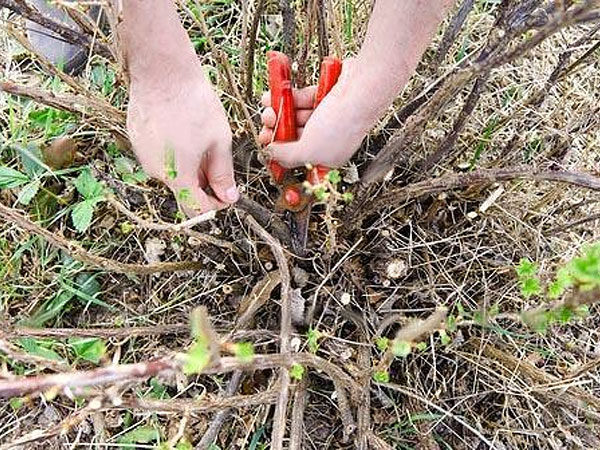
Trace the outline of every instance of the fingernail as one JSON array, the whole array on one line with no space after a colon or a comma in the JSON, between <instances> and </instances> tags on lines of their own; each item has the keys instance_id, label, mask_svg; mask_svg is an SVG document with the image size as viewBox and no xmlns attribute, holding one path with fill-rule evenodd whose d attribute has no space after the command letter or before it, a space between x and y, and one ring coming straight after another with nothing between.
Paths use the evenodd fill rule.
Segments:
<instances>
[{"instance_id":1,"label":"fingernail","mask_svg":"<svg viewBox=\"0 0 600 450\"><path fill-rule=\"evenodd\" d=\"M226 193L227 199L231 202L236 202L239 198L239 192L236 186L233 186L228 189L227 189Z\"/></svg>"}]
</instances>

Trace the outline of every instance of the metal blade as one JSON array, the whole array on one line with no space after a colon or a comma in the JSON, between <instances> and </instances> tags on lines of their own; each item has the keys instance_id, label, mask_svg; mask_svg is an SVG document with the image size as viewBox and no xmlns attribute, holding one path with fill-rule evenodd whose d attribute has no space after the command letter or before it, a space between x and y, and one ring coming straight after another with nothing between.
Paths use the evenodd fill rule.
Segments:
<instances>
[{"instance_id":1,"label":"metal blade","mask_svg":"<svg viewBox=\"0 0 600 450\"><path fill-rule=\"evenodd\" d=\"M290 230L292 238L292 245L295 253L300 256L304 256L306 252L308 229L312 206L312 202L309 202L306 207L299 211L294 213L289 212L290 222Z\"/></svg>"}]
</instances>

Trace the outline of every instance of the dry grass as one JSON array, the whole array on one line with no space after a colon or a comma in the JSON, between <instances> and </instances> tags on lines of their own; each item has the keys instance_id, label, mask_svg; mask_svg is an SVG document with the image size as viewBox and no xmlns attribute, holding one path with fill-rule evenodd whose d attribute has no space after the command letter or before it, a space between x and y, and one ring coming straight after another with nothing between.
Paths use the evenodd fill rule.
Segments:
<instances>
[{"instance_id":1,"label":"dry grass","mask_svg":"<svg viewBox=\"0 0 600 450\"><path fill-rule=\"evenodd\" d=\"M503 191L485 212L478 210L500 185L471 187L394 204L367 219L351 236L337 236L335 249L322 219L325 208L314 214L308 258L286 257L307 312L315 301L313 322L296 324L291 347L307 352L309 327L322 333L317 355L338 367L360 384L371 378L368 371L382 356L373 343L378 329L393 314L404 318L380 332L391 339L405 318L425 317L441 305L457 316L460 305L468 314L497 307L504 315L482 327L469 320L451 334L452 343L443 345L437 332L426 338L427 349L393 361L389 378L401 391L383 383L370 383L370 430L394 449L519 449L600 448L598 437L600 411L590 405L600 395L599 370L592 362L600 358L598 324L594 306L590 317L537 334L510 315L538 305L542 300L522 298L514 269L522 256L539 262L541 278L547 279L586 244L600 239L600 218L577 225L569 224L600 214L599 193L555 183L522 180L502 183ZM100 288L90 296L75 295L43 326L49 328L120 328L187 323L194 306L206 305L215 329L225 337L236 322L241 304L276 263L264 242L251 232L238 209L229 210L194 229L236 244L241 254L204 245L184 234L137 228L124 232L126 218L108 203L102 204L89 231L81 235L72 228L67 209L75 200L71 174L64 174L46 187L60 200L46 211L37 203L27 209L47 230L83 245L88 251L121 262L147 264L148 243L159 238L166 246L160 261L201 260L206 268L198 271L139 275L118 274L79 264L14 224L2 222L0 233L0 308L5 340L20 344L9 330L37 314L64 293L82 289L83 277L93 274ZM449 157L428 175L465 171L479 145L482 151L477 168L507 167L523 164L599 174L600 136L598 106L600 75L597 53L549 90L541 106L527 107L527 98L543 88L563 52L593 28L594 23L563 29L526 56L492 71L480 99ZM86 408L63 396L46 401L36 396L19 408L0 403L0 443L7 445L38 429L49 435L22 448L109 446L140 425L156 428L166 441L183 434L197 444L211 421L211 414L131 410L109 406L88 414L58 435L51 431ZM69 134L81 144L75 166L89 165L131 212L148 221L175 222L176 203L168 191L154 182L126 185L114 170L114 135L89 117L78 116ZM362 170L381 146L376 137L395 111L456 67L458 54L477 54L495 20L496 2L478 1L442 64L432 64L446 21L406 89L352 163ZM236 173L246 195L271 208L275 192L248 136L247 123L219 65L204 44L198 48L222 97L237 136ZM355 448L354 440L343 444L338 392L325 372L309 371L303 448ZM0 98L1 165L22 169L16 148L33 142L45 146L46 132L29 124L28 114L41 106L3 94ZM274 405L234 409L217 436L220 448L268 448ZM243 89L242 60L242 2L206 2L205 15L216 43L227 55L239 86ZM127 335L106 338L108 352L101 364L138 362L187 348L191 340L184 334L165 333L131 337ZM470 86L452 100L407 152L412 155L381 188L423 179L415 165L442 143L469 94ZM368 1L324 1L333 9L328 22L330 48L351 56L364 34L369 7ZM176 400L224 397L230 374L167 377L159 383ZM6 55L1 78L48 87L51 81L31 56L22 53L7 35L0 31L0 52ZM247 329L260 331L249 335L258 353L274 353L278 350L280 322L279 291L276 287ZM257 41L254 89L256 97L265 87L265 49L281 44L276 2L268 0ZM95 68L107 62L95 55L78 82L123 109L126 88L115 85L108 93L92 82ZM245 372L237 394L251 395L276 385L277 369ZM51 372L38 364L2 355L2 376ZM150 397L158 391L146 382L94 392L109 399L124 394ZM95 364L75 359L68 340L55 337L49 347L76 369L92 368ZM572 61L598 42L598 33L575 49ZM2 204L17 208L15 191L2 190ZM200 40L198 24L183 14L190 36ZM391 261L406 267L393 279L386 271ZM309 73L316 68L317 40L311 44ZM505 121L490 136L485 133L492 120ZM259 112L257 101L245 105L254 116ZM557 142L564 142L567 153L554 152ZM368 347L371 359L366 366L361 360ZM20 23L17 18L2 11L2 18ZM340 221L344 211L335 207L333 216ZM590 369L571 377L572 372L585 365ZM305 17L298 16L298 27L306 29ZM250 19L256 2L249 2Z\"/></svg>"}]
</instances>

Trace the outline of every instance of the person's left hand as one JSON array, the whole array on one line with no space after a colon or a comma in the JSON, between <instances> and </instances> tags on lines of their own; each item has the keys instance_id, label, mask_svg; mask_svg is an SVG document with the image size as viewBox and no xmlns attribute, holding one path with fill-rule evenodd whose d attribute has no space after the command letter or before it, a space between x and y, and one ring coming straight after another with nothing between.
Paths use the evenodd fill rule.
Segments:
<instances>
[{"instance_id":1,"label":"person's left hand","mask_svg":"<svg viewBox=\"0 0 600 450\"><path fill-rule=\"evenodd\" d=\"M231 149L232 135L223 106L210 84L205 78L199 63L194 61L195 67L184 77L176 79L166 77L145 79L143 74L131 80L127 125L131 140L139 161L149 175L166 183L172 190L183 211L189 216L223 208L237 201L239 196L234 178Z\"/></svg>"}]
</instances>

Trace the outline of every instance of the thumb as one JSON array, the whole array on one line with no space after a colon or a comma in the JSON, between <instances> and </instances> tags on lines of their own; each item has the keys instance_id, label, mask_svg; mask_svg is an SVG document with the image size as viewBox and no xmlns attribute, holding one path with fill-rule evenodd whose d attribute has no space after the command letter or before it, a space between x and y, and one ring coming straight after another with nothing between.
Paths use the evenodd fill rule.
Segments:
<instances>
[{"instance_id":1,"label":"thumb","mask_svg":"<svg viewBox=\"0 0 600 450\"><path fill-rule=\"evenodd\" d=\"M231 151L214 151L210 152L208 157L206 175L209 185L217 196L219 200L229 204L234 203L239 199L239 192L236 185L234 177L232 158Z\"/></svg>"},{"instance_id":2,"label":"thumb","mask_svg":"<svg viewBox=\"0 0 600 450\"><path fill-rule=\"evenodd\" d=\"M309 161L310 163L306 149L306 145L302 140L299 141L284 143L279 142L270 144L266 149L267 152L270 158L275 160L284 167L291 168L303 166Z\"/></svg>"}]
</instances>

